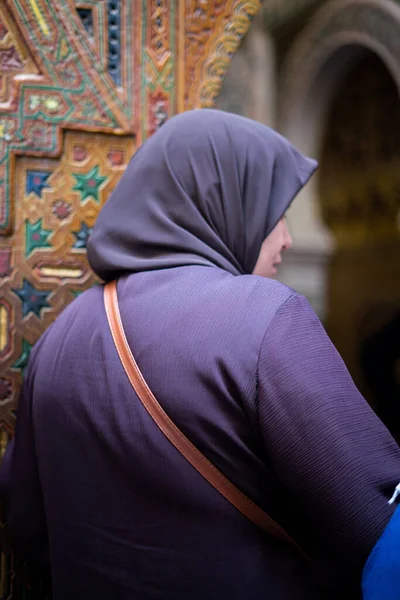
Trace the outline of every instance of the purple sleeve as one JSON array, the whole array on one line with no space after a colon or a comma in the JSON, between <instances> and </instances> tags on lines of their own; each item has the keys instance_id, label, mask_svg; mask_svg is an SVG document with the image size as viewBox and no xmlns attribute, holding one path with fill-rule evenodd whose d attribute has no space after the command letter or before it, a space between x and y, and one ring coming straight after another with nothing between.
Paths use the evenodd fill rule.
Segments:
<instances>
[{"instance_id":1,"label":"purple sleeve","mask_svg":"<svg viewBox=\"0 0 400 600\"><path fill-rule=\"evenodd\" d=\"M16 430L14 439L9 443L0 470L0 497L7 526L7 531L14 550L22 557L26 559L31 559L39 566L46 566L48 559L48 549L46 523L41 489L36 458L32 420L32 414L31 399L29 391L29 375L26 373L18 405Z\"/></svg>"},{"instance_id":2,"label":"purple sleeve","mask_svg":"<svg viewBox=\"0 0 400 600\"><path fill-rule=\"evenodd\" d=\"M301 510L323 547L350 565L361 566L389 520L393 510L387 502L400 479L400 450L385 427L372 411L355 386L341 358L326 334L317 316L303 297L294 296L278 311L265 335L260 353L258 371L259 384L258 405L260 425L264 443L279 478L290 498Z\"/></svg>"}]
</instances>

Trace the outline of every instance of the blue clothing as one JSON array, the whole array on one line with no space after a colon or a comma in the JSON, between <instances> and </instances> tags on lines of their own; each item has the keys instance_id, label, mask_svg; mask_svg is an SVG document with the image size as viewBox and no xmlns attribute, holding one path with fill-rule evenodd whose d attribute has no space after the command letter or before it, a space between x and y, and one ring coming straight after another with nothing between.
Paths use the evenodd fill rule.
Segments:
<instances>
[{"instance_id":1,"label":"blue clothing","mask_svg":"<svg viewBox=\"0 0 400 600\"><path fill-rule=\"evenodd\" d=\"M400 600L400 508L397 508L387 527L375 546L369 557L364 569L362 581L363 600Z\"/></svg>"}]
</instances>

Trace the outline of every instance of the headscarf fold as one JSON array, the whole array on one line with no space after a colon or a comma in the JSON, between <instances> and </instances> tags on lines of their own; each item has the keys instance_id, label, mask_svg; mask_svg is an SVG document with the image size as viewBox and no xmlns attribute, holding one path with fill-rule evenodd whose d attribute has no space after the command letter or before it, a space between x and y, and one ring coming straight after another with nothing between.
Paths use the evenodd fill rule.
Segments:
<instances>
[{"instance_id":1,"label":"headscarf fold","mask_svg":"<svg viewBox=\"0 0 400 600\"><path fill-rule=\"evenodd\" d=\"M316 169L317 163L303 156L284 138L266 126L245 118L215 110L198 109L175 116L159 129L135 154L120 181L101 211L88 244L88 258L92 268L103 280L111 280L122 274L189 265L216 266L237 275L251 273L255 266L262 243L284 214L292 201Z\"/></svg>"}]
</instances>

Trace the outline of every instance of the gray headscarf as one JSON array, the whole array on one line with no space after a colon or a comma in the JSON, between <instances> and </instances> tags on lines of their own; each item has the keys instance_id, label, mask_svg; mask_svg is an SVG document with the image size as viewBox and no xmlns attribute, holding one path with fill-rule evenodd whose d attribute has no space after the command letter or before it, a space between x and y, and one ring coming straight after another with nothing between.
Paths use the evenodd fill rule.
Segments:
<instances>
[{"instance_id":1,"label":"gray headscarf","mask_svg":"<svg viewBox=\"0 0 400 600\"><path fill-rule=\"evenodd\" d=\"M120 181L101 211L88 244L88 256L91 267L103 280L110 280L125 273L192 265L217 266L235 275L251 273L255 266L262 243L284 214L293 199L315 171L317 163L303 156L285 139L272 130L252 120L215 110L193 110L172 118L141 147L132 159Z\"/></svg>"}]
</instances>

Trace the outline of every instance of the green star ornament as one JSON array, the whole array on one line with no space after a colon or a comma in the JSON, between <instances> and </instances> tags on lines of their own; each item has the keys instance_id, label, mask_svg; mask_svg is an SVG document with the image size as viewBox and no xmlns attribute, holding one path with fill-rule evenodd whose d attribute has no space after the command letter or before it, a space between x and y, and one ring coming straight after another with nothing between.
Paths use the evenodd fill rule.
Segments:
<instances>
[{"instance_id":1,"label":"green star ornament","mask_svg":"<svg viewBox=\"0 0 400 600\"><path fill-rule=\"evenodd\" d=\"M99 164L91 169L88 173L84 174L73 174L77 182L73 189L73 190L81 192L82 201L84 201L88 198L92 197L99 204L99 189L103 182L107 180L107 177L99 175Z\"/></svg>"}]
</instances>

